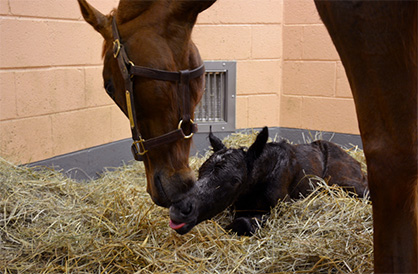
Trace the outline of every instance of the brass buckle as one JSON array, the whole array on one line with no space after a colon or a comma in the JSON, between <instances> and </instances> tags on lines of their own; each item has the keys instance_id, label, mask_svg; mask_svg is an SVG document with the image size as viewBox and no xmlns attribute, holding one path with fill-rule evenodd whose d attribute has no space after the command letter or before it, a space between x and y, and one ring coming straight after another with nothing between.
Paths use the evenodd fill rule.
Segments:
<instances>
[{"instance_id":1,"label":"brass buckle","mask_svg":"<svg viewBox=\"0 0 418 274\"><path fill-rule=\"evenodd\" d=\"M191 133L189 135L185 135L184 138L187 139L191 138L194 134L194 133L192 130ZM180 120L179 124L178 125L178 129L182 129L181 128L183 121L184 120ZM190 118L190 122L193 126L194 122L192 119L191 120ZM184 131L183 132L184 134Z\"/></svg>"},{"instance_id":2,"label":"brass buckle","mask_svg":"<svg viewBox=\"0 0 418 274\"><path fill-rule=\"evenodd\" d=\"M136 141L133 142L133 147L135 147L135 154L137 154L141 156L145 155L148 151L149 150L146 150L144 145L143 143L145 140L141 138L140 140ZM141 151L142 149L142 153Z\"/></svg>"},{"instance_id":3,"label":"brass buckle","mask_svg":"<svg viewBox=\"0 0 418 274\"><path fill-rule=\"evenodd\" d=\"M121 45L119 39L117 39L113 41L113 54L114 58L118 58L117 57L120 51L121 47Z\"/></svg>"}]
</instances>

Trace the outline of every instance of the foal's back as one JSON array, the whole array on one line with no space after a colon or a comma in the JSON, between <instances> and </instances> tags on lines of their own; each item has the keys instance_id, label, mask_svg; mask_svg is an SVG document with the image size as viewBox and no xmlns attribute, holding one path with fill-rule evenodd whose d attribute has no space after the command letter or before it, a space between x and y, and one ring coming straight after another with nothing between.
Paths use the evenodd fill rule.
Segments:
<instances>
[{"instance_id":1,"label":"foal's back","mask_svg":"<svg viewBox=\"0 0 418 274\"><path fill-rule=\"evenodd\" d=\"M329 186L335 184L345 188L349 191L354 192L360 197L362 198L367 189L367 180L365 174L362 172L360 163L353 158L338 146L330 142L322 140L318 140L309 144L295 145L295 154L298 161L299 169L298 173L296 174L290 194L291 198L296 198L301 193L306 196L312 187L309 184L309 180L307 175L314 175L325 179Z\"/></svg>"}]
</instances>

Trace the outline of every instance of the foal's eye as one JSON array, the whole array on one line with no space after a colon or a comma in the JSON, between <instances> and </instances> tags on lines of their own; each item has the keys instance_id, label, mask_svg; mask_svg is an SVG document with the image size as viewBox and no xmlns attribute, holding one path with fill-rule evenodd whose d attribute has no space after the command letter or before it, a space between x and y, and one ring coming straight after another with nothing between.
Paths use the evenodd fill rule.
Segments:
<instances>
[{"instance_id":1,"label":"foal's eye","mask_svg":"<svg viewBox=\"0 0 418 274\"><path fill-rule=\"evenodd\" d=\"M222 162L216 162L214 166L215 169L222 169L224 165L224 163Z\"/></svg>"},{"instance_id":2,"label":"foal's eye","mask_svg":"<svg viewBox=\"0 0 418 274\"><path fill-rule=\"evenodd\" d=\"M239 185L241 181L237 178L233 178L231 179L230 179L229 183L233 186Z\"/></svg>"}]
</instances>

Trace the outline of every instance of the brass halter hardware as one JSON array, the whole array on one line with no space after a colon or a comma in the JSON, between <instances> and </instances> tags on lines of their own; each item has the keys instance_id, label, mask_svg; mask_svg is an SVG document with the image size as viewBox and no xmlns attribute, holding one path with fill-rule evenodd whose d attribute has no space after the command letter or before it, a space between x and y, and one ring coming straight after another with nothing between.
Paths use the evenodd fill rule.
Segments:
<instances>
[{"instance_id":1,"label":"brass halter hardware","mask_svg":"<svg viewBox=\"0 0 418 274\"><path fill-rule=\"evenodd\" d=\"M133 151L134 155L136 154L142 156L144 155L149 151L145 149L144 142L145 140L141 138L140 140L136 141L133 142L132 148L135 148L135 151Z\"/></svg>"},{"instance_id":2,"label":"brass halter hardware","mask_svg":"<svg viewBox=\"0 0 418 274\"><path fill-rule=\"evenodd\" d=\"M194 134L193 129L189 135L185 135L184 138L187 139L191 138ZM181 127L183 123L183 119L182 121L181 119L178 125L178 129L182 129ZM195 124L193 120L191 119L188 121L193 125Z\"/></svg>"},{"instance_id":3,"label":"brass halter hardware","mask_svg":"<svg viewBox=\"0 0 418 274\"><path fill-rule=\"evenodd\" d=\"M129 91L127 89L125 93L127 106L128 113L128 117L130 121L131 130L135 128L135 124L133 116L132 106L130 98L131 96Z\"/></svg>"},{"instance_id":4,"label":"brass halter hardware","mask_svg":"<svg viewBox=\"0 0 418 274\"><path fill-rule=\"evenodd\" d=\"M117 39L113 41L113 54L114 58L118 58L117 57L119 54L121 47L121 45L119 39Z\"/></svg>"}]
</instances>

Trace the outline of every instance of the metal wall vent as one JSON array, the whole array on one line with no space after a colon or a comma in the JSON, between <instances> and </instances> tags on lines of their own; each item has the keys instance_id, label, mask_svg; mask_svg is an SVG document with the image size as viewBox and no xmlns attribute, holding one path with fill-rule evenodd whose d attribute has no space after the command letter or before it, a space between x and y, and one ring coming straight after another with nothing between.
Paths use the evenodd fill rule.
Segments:
<instances>
[{"instance_id":1,"label":"metal wall vent","mask_svg":"<svg viewBox=\"0 0 418 274\"><path fill-rule=\"evenodd\" d=\"M208 61L204 63L206 68L205 79L206 77L205 91L200 102L195 109L195 122L197 122L199 127L199 132L209 132L209 126L212 126L212 131L216 132L223 131L235 131L235 107L236 85L236 62L214 61Z\"/></svg>"}]
</instances>

